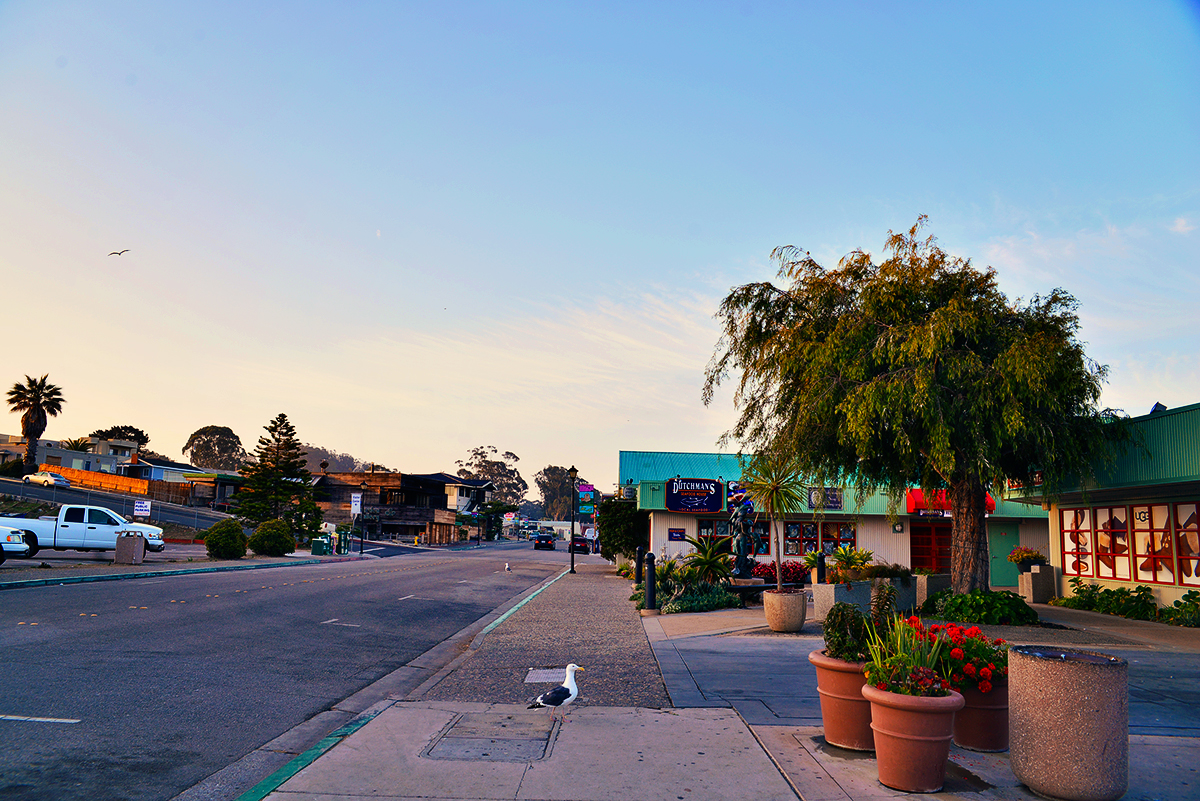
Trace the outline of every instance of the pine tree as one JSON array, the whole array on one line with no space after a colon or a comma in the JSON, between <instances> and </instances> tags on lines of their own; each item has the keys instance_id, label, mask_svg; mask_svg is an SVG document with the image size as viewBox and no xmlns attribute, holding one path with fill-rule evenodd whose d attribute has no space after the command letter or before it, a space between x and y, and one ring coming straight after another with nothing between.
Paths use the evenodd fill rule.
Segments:
<instances>
[{"instance_id":1,"label":"pine tree","mask_svg":"<svg viewBox=\"0 0 1200 801\"><path fill-rule=\"evenodd\" d=\"M281 413L265 427L266 435L260 437L253 455L254 461L240 472L247 481L235 497L237 516L253 526L272 519L285 519L295 530L313 534L321 525L321 514L313 502L311 480L311 475L306 468L305 453L287 416Z\"/></svg>"}]
</instances>

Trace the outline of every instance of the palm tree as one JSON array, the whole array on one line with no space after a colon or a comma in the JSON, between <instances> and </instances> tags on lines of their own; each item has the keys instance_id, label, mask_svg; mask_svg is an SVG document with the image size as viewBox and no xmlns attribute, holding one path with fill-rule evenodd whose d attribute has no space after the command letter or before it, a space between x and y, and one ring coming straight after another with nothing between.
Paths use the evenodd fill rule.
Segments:
<instances>
[{"instance_id":1,"label":"palm tree","mask_svg":"<svg viewBox=\"0 0 1200 801\"><path fill-rule=\"evenodd\" d=\"M806 486L798 471L795 458L785 454L761 453L753 457L748 465L744 467L740 483L757 506L765 511L768 517L775 558L777 589L782 590L782 575L781 556L783 543L782 526L777 529L775 524L782 521L785 515L799 511L806 496Z\"/></svg>"},{"instance_id":2,"label":"palm tree","mask_svg":"<svg viewBox=\"0 0 1200 801\"><path fill-rule=\"evenodd\" d=\"M8 404L12 412L23 412L21 419L21 432L26 441L26 451L24 461L26 472L35 472L37 465L36 459L38 440L46 429L48 416L56 416L61 412L63 403L61 388L47 382L48 375L44 375L38 380L26 375L26 383L16 382L7 393Z\"/></svg>"},{"instance_id":3,"label":"palm tree","mask_svg":"<svg viewBox=\"0 0 1200 801\"><path fill-rule=\"evenodd\" d=\"M90 452L93 446L90 438L86 437L61 440L60 445L63 449L84 452Z\"/></svg>"}]
</instances>

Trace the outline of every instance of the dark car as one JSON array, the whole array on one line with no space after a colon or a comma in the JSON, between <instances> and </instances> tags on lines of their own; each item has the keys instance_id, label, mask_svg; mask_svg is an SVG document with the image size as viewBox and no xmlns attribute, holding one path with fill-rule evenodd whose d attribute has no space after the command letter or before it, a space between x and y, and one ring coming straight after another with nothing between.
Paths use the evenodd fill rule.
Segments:
<instances>
[{"instance_id":1,"label":"dark car","mask_svg":"<svg viewBox=\"0 0 1200 801\"><path fill-rule=\"evenodd\" d=\"M538 533L533 536L534 546L533 544L534 549L546 549L555 550L555 542L553 534L543 533Z\"/></svg>"},{"instance_id":2,"label":"dark car","mask_svg":"<svg viewBox=\"0 0 1200 801\"><path fill-rule=\"evenodd\" d=\"M581 553L586 554L590 553L590 541L582 535L576 534L571 539L568 549L568 553Z\"/></svg>"}]
</instances>

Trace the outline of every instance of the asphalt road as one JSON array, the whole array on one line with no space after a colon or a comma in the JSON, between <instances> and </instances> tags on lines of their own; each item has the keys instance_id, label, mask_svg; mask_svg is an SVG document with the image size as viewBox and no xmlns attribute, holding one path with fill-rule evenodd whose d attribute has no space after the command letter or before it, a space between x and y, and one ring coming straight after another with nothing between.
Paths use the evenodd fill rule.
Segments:
<instances>
[{"instance_id":1,"label":"asphalt road","mask_svg":"<svg viewBox=\"0 0 1200 801\"><path fill-rule=\"evenodd\" d=\"M35 484L25 485L21 480L0 478L0 493L22 497L49 501L60 504L71 503L100 506L107 508L121 515L132 515L137 497L82 488L45 487ZM175 523L203 530L230 516L207 509L181 506L153 501L151 507L150 523L157 523L161 521Z\"/></svg>"},{"instance_id":2,"label":"asphalt road","mask_svg":"<svg viewBox=\"0 0 1200 801\"><path fill-rule=\"evenodd\" d=\"M381 560L45 587L0 592L0 641L6 669L0 683L0 799L168 799L394 670L528 588L563 569L566 553L532 552L527 542L456 552L425 552Z\"/></svg>"}]
</instances>

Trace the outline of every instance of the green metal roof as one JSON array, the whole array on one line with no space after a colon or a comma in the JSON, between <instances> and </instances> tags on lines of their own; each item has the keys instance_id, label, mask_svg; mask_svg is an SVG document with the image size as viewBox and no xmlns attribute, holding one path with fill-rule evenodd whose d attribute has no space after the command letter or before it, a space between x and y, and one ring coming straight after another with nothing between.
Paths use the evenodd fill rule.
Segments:
<instances>
[{"instance_id":1,"label":"green metal roof","mask_svg":"<svg viewBox=\"0 0 1200 801\"><path fill-rule=\"evenodd\" d=\"M1116 456L1115 461L1097 471L1097 488L1113 489L1200 481L1200 403L1174 408L1130 419L1135 438L1140 438L1145 450L1135 446Z\"/></svg>"},{"instance_id":2,"label":"green metal roof","mask_svg":"<svg viewBox=\"0 0 1200 801\"><path fill-rule=\"evenodd\" d=\"M726 482L740 480L741 466L737 456L733 454L619 451L619 478L622 485L631 483L639 487L638 504L639 509L655 511L665 510L664 482L673 477L719 479ZM844 491L844 509L840 511L826 510L827 514L861 514L884 515L888 513L887 495L877 492L868 496L861 507L856 507L852 488ZM1049 513L1029 504L1003 500L996 497L995 517L1045 518ZM896 512L902 515L907 514L902 500Z\"/></svg>"}]
</instances>

